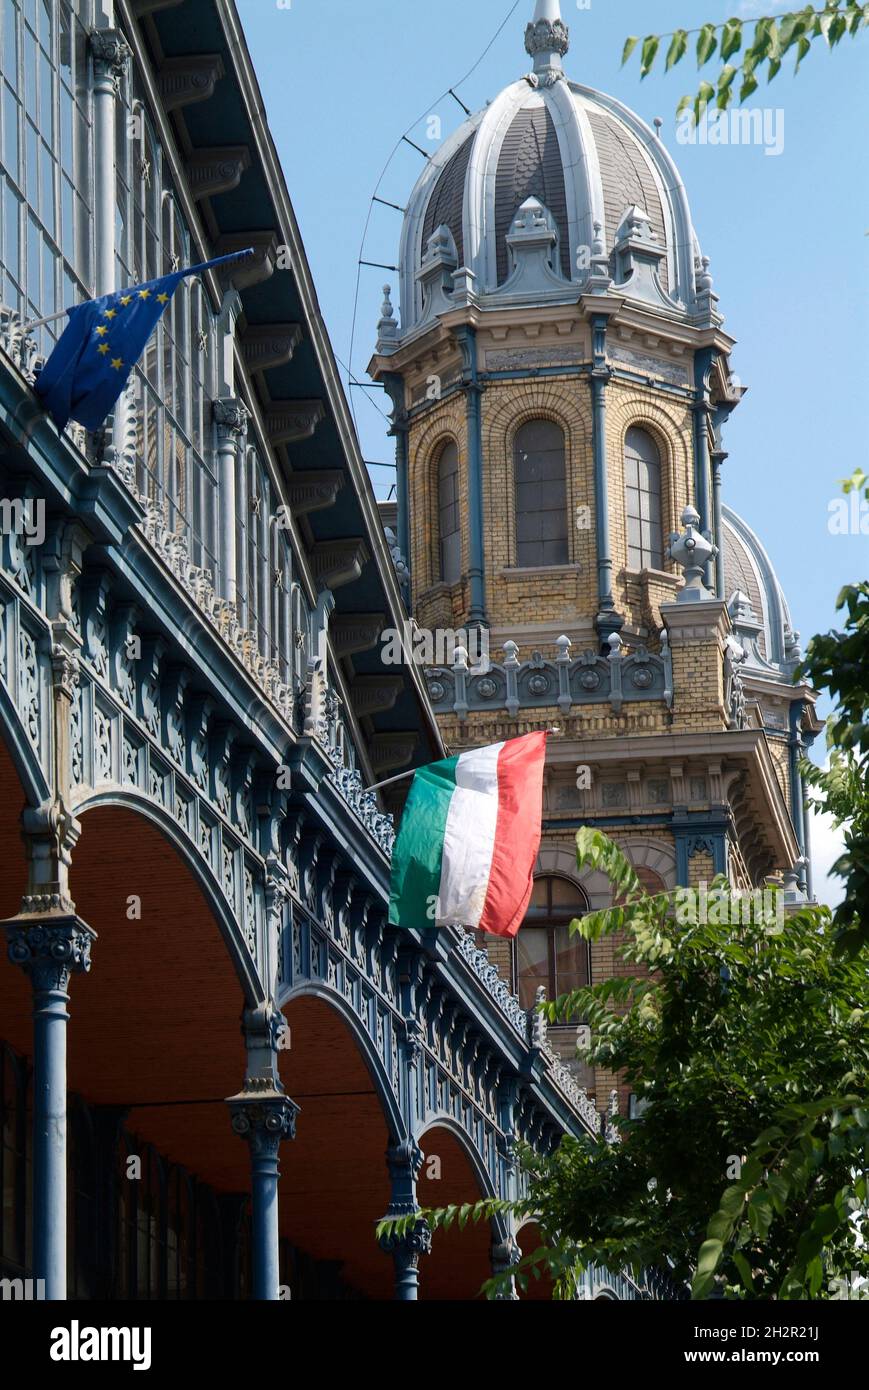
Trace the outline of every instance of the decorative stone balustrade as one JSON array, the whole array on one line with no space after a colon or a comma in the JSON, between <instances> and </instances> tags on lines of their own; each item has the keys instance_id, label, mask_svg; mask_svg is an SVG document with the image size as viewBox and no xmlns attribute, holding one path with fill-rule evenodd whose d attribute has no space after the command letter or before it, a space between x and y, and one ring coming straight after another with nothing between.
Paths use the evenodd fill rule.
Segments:
<instances>
[{"instance_id":1,"label":"decorative stone balustrade","mask_svg":"<svg viewBox=\"0 0 869 1390\"><path fill-rule=\"evenodd\" d=\"M589 649L574 659L571 655L572 642L564 635L556 643L557 655L551 660L536 650L528 661L520 662L516 642L505 642L503 663L491 663L486 671L475 675L469 666L467 650L457 647L452 667L433 667L425 672L430 697L437 713L453 712L464 721L470 711L506 711L510 719L518 719L520 710L555 707L565 716L576 706L607 704L618 715L626 704L644 700L662 701L671 709L673 697L673 672L668 637L665 629L660 635L660 655L648 651L644 645L629 653L617 632L608 639L609 651L605 657Z\"/></svg>"}]
</instances>

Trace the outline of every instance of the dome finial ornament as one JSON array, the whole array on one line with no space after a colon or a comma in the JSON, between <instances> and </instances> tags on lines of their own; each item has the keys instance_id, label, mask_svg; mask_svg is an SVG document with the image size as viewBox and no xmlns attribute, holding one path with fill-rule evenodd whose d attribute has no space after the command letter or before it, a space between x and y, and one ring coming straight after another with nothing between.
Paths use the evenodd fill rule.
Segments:
<instances>
[{"instance_id":1,"label":"dome finial ornament","mask_svg":"<svg viewBox=\"0 0 869 1390\"><path fill-rule=\"evenodd\" d=\"M562 59L569 49L569 32L561 17L559 0L537 0L533 20L527 25L525 35L525 48L534 61L534 74L541 85L551 85L563 75Z\"/></svg>"}]
</instances>

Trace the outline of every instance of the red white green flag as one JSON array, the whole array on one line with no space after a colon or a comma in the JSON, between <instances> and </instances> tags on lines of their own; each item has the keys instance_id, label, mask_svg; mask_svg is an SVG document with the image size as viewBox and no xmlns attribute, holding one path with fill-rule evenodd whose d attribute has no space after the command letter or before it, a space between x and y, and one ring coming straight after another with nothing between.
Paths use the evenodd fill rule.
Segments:
<instances>
[{"instance_id":1,"label":"red white green flag","mask_svg":"<svg viewBox=\"0 0 869 1390\"><path fill-rule=\"evenodd\" d=\"M543 771L547 734L539 732L460 754L416 770L393 853L389 919L392 925L406 927L461 925L508 937L518 932L530 899L541 835Z\"/></svg>"}]
</instances>

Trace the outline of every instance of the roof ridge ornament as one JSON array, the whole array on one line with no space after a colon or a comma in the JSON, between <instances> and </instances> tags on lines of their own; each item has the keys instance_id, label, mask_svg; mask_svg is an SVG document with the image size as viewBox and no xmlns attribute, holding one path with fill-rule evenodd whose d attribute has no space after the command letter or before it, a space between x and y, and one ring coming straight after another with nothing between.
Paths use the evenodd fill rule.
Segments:
<instances>
[{"instance_id":1,"label":"roof ridge ornament","mask_svg":"<svg viewBox=\"0 0 869 1390\"><path fill-rule=\"evenodd\" d=\"M537 0L534 17L525 30L525 49L534 61L534 71L528 78L533 86L551 86L564 76L562 59L569 49L569 31L561 17L559 0Z\"/></svg>"}]
</instances>

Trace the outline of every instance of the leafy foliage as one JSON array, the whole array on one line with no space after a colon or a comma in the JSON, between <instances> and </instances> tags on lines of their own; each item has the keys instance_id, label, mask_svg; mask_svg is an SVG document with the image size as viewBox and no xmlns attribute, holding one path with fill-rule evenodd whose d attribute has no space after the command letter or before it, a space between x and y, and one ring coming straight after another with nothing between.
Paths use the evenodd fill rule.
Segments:
<instances>
[{"instance_id":1,"label":"leafy foliage","mask_svg":"<svg viewBox=\"0 0 869 1390\"><path fill-rule=\"evenodd\" d=\"M798 676L810 681L815 688L829 692L838 706L828 725L829 768L823 771L807 760L802 766L807 781L819 793L812 802L830 813L837 824L844 827L845 852L832 870L845 879L845 898L833 915L842 948L853 953L869 943L869 916L865 907L869 901L869 582L846 587L839 596L836 609L848 613L844 631L834 631L812 638ZM845 488L865 488L867 479L859 470Z\"/></svg>"},{"instance_id":2,"label":"leafy foliage","mask_svg":"<svg viewBox=\"0 0 869 1390\"><path fill-rule=\"evenodd\" d=\"M718 110L725 110L735 99L737 74L741 77L738 93L739 102L746 100L759 86L757 73L765 63L767 82L772 81L781 68L785 55L795 51L795 72L816 41L820 40L832 49L847 35L855 35L869 23L869 5L858 0L827 0L822 7L807 6L800 10L776 16L760 17L751 25L736 17L717 23L706 23L697 31L678 29L671 35L649 35L641 41L641 77L645 77L652 69L664 38L669 38L665 68L667 72L686 57L692 32L697 34L696 53L698 69L703 68L717 53L722 65L715 82L703 81L694 95L683 96L677 108L677 117L685 110L690 110L696 123L712 101ZM625 42L622 58L623 65L629 60L641 39L632 35ZM742 54L739 67L728 61L737 54Z\"/></svg>"},{"instance_id":3,"label":"leafy foliage","mask_svg":"<svg viewBox=\"0 0 869 1390\"><path fill-rule=\"evenodd\" d=\"M869 1140L869 974L864 957L850 957L836 949L836 931L827 908L807 907L783 919L777 899L751 913L723 879L715 880L715 912L692 911L687 893L647 895L622 851L599 831L584 828L577 836L577 863L606 872L621 905L571 924L571 929L592 940L611 932L625 934L618 950L637 970L632 976L596 984L542 1006L551 1021L581 1014L592 1026L588 1061L623 1073L643 1107L642 1119L619 1121L622 1142L611 1145L599 1136L565 1137L553 1156L522 1153L528 1196L514 1203L492 1201L402 1217L405 1226L423 1217L435 1228L511 1213L521 1221L533 1215L546 1242L518 1265L519 1280L546 1273L555 1280L557 1297L568 1298L586 1266L635 1273L657 1267L704 1299L714 1290L738 1299L829 1298L844 1275L868 1274L866 1169ZM486 1285L490 1297L503 1290L509 1273Z\"/></svg>"}]
</instances>

